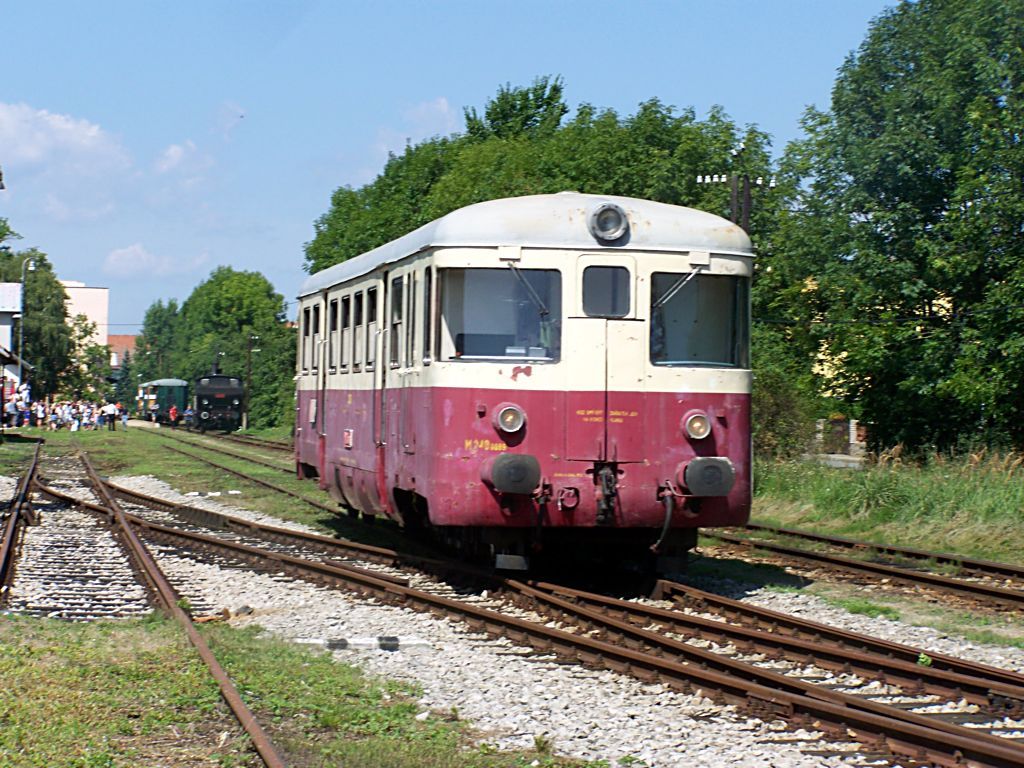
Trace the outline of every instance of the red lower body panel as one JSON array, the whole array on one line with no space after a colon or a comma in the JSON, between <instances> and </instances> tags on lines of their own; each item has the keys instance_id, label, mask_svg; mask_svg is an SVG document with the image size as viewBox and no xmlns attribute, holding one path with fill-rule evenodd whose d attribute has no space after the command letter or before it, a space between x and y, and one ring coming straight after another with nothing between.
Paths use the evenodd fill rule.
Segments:
<instances>
[{"instance_id":1,"label":"red lower body panel","mask_svg":"<svg viewBox=\"0 0 1024 768\"><path fill-rule=\"evenodd\" d=\"M611 464L617 480L613 516L602 528L660 527L665 520L664 488L684 493L683 476L687 462L697 457L725 457L731 462L736 481L725 496L677 497L672 527L706 527L744 524L749 516L751 492L750 419L749 394L615 392L613 400L600 393L580 393L442 388L418 388L375 395L374 391L327 391L317 409L321 424L298 423L296 446L298 462L317 467L323 483L352 506L368 513L399 517L398 500L414 493L425 499L431 523L441 526L536 527L541 506L532 497L497 493L482 480L481 471L489 458L505 453L534 455L540 464L543 484L550 494L541 519L544 527L592 527L598 525L599 497L594 468ZM501 404L514 403L526 413L526 427L508 437L494 427L493 416ZM712 433L701 441L688 438L682 429L682 417L695 409L708 414ZM299 415L310 413L309 401L320 393L299 392ZM318 454L318 430L323 430L324 453Z\"/></svg>"}]
</instances>

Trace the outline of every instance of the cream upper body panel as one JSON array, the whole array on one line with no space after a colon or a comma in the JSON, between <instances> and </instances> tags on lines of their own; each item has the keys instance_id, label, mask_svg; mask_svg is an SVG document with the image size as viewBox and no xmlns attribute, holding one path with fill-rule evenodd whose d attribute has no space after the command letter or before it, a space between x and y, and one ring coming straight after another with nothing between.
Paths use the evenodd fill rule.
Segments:
<instances>
[{"instance_id":1,"label":"cream upper body panel","mask_svg":"<svg viewBox=\"0 0 1024 768\"><path fill-rule=\"evenodd\" d=\"M648 322L652 313L652 276L662 273L686 277L714 275L750 278L753 268L749 237L738 227L710 214L681 207L625 198L565 193L494 201L466 207L379 248L309 277L300 294L300 318L319 318L318 331L300 339L299 389L374 389L386 379L387 386L538 390L685 392L750 392L751 374L747 369L715 366L661 366L650 363ZM442 275L471 270L557 271L561 343L558 359L455 359L445 352L446 319L440 309L438 286ZM375 350L375 365L368 371L365 359L357 371L326 368L332 342L329 317L336 317L347 296L375 287L383 297L385 273L389 284L401 279L405 294L418 291L420 299L404 305L412 338L402 342L410 354L395 354L388 351L390 302L377 308L376 326L357 340L355 328L348 344ZM589 265L618 265L629 271L629 305L627 314L604 322L584 312L581 275ZM603 244L587 228L588 212L610 201L624 209L629 221L629 234L614 245ZM609 357L605 371L580 370L587 351L610 344L636 346L636 354L622 357L618 364ZM486 307L488 296L466 292L466 304L474 303L476 316L502 312L501 306ZM430 324L423 320L424 295L430 303Z\"/></svg>"}]
</instances>

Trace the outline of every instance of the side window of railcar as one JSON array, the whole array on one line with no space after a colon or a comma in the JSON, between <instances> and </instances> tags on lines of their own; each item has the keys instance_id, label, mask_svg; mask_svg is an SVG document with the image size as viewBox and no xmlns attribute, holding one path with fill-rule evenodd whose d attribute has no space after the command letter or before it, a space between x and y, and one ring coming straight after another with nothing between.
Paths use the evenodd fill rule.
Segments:
<instances>
[{"instance_id":1,"label":"side window of railcar","mask_svg":"<svg viewBox=\"0 0 1024 768\"><path fill-rule=\"evenodd\" d=\"M302 313L302 331L301 360L300 367L303 372L307 372L309 368L309 349L310 331L311 309L307 306Z\"/></svg>"},{"instance_id":2,"label":"side window of railcar","mask_svg":"<svg viewBox=\"0 0 1024 768\"><path fill-rule=\"evenodd\" d=\"M366 319L367 317L365 368L367 370L373 370L376 354L377 322L377 288L369 288L366 293Z\"/></svg>"},{"instance_id":3,"label":"side window of railcar","mask_svg":"<svg viewBox=\"0 0 1024 768\"><path fill-rule=\"evenodd\" d=\"M321 335L320 318L320 305L317 304L312 307L312 320L311 324L312 338L312 345L311 366L312 372L316 373L319 369L320 339Z\"/></svg>"},{"instance_id":4,"label":"side window of railcar","mask_svg":"<svg viewBox=\"0 0 1024 768\"><path fill-rule=\"evenodd\" d=\"M344 296L341 301L341 319L340 352L339 357L341 370L347 371L349 366L349 349L351 345L350 337L351 329L351 296Z\"/></svg>"},{"instance_id":5,"label":"side window of railcar","mask_svg":"<svg viewBox=\"0 0 1024 768\"><path fill-rule=\"evenodd\" d=\"M391 282L391 293L390 302L391 314L390 319L389 360L391 367L399 367L401 358L403 323L404 295L404 276L393 278Z\"/></svg>"},{"instance_id":6,"label":"side window of railcar","mask_svg":"<svg viewBox=\"0 0 1024 768\"><path fill-rule=\"evenodd\" d=\"M406 343L404 360L405 366L413 366L415 361L415 349L414 345L415 337L415 325L417 314L416 308L417 286L417 278L415 272L408 276L409 282L409 289L406 294L408 303L406 315L409 319L406 331Z\"/></svg>"},{"instance_id":7,"label":"side window of railcar","mask_svg":"<svg viewBox=\"0 0 1024 768\"><path fill-rule=\"evenodd\" d=\"M425 271L424 276L423 313L422 337L423 341L422 348L422 360L424 365L431 365L433 353L432 346L432 296L433 274L432 268L428 266Z\"/></svg>"},{"instance_id":8,"label":"side window of railcar","mask_svg":"<svg viewBox=\"0 0 1024 768\"><path fill-rule=\"evenodd\" d=\"M362 359L363 335L364 331L363 322L363 318L364 296L362 290L354 295L353 316L354 333L353 346L353 369L357 371L360 370Z\"/></svg>"},{"instance_id":9,"label":"side window of railcar","mask_svg":"<svg viewBox=\"0 0 1024 768\"><path fill-rule=\"evenodd\" d=\"M328 364L330 373L337 372L338 356L337 346L339 334L338 329L338 299L332 299L329 304L328 321Z\"/></svg>"},{"instance_id":10,"label":"side window of railcar","mask_svg":"<svg viewBox=\"0 0 1024 768\"><path fill-rule=\"evenodd\" d=\"M553 363L560 358L561 328L561 273L555 270L509 268L447 269L439 271L441 322L441 360L506 359L522 359Z\"/></svg>"},{"instance_id":11,"label":"side window of railcar","mask_svg":"<svg viewBox=\"0 0 1024 768\"><path fill-rule=\"evenodd\" d=\"M630 273L627 268L619 266L589 266L584 269L583 278L583 309L585 314L592 317L602 317L619 318L627 316L630 311Z\"/></svg>"},{"instance_id":12,"label":"side window of railcar","mask_svg":"<svg viewBox=\"0 0 1024 768\"><path fill-rule=\"evenodd\" d=\"M650 360L654 365L675 366L699 365L748 368L749 282L745 277L688 273L653 273L651 287Z\"/></svg>"}]
</instances>

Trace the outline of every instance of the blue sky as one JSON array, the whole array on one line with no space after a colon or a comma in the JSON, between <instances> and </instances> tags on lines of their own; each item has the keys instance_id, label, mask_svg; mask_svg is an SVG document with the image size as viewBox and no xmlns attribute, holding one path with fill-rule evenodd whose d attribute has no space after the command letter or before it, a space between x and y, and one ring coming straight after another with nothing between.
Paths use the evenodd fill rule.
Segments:
<instances>
[{"instance_id":1,"label":"blue sky","mask_svg":"<svg viewBox=\"0 0 1024 768\"><path fill-rule=\"evenodd\" d=\"M665 1L551 0L381 0L298 0L287 2L209 0L60 2L0 0L0 160L7 190L0 192L0 213L23 238L16 248L36 247L47 253L62 278L110 288L110 333L137 333L147 307L157 300L183 299L219 265L261 272L290 300L303 280L303 244L312 238L314 220L327 210L332 190L373 180L390 152L430 136L462 130L464 106L482 108L502 84L527 85L538 75L562 75L569 106L585 102L630 114L649 97L703 115L717 103L739 124L754 123L772 135L777 150L799 135L798 120L807 105L827 108L836 70L864 38L870 21L893 3L880 0Z\"/></svg>"}]
</instances>

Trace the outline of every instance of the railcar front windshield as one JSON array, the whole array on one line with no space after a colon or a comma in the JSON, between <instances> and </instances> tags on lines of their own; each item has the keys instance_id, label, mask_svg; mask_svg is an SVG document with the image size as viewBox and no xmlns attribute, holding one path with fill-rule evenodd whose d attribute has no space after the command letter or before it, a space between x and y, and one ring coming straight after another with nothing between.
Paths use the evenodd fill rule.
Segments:
<instances>
[{"instance_id":1,"label":"railcar front windshield","mask_svg":"<svg viewBox=\"0 0 1024 768\"><path fill-rule=\"evenodd\" d=\"M556 270L520 269L516 267L445 270L440 271L440 295L442 326L440 360L522 359L553 363L560 358L561 326L561 274Z\"/></svg>"},{"instance_id":2,"label":"railcar front windshield","mask_svg":"<svg viewBox=\"0 0 1024 768\"><path fill-rule=\"evenodd\" d=\"M745 277L682 272L678 273L653 273L651 287L650 360L655 366L714 366L749 368L749 280Z\"/></svg>"}]
</instances>

